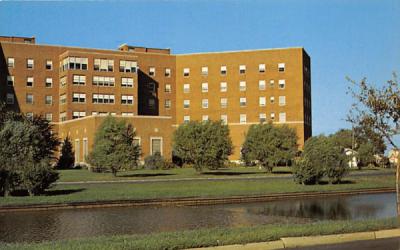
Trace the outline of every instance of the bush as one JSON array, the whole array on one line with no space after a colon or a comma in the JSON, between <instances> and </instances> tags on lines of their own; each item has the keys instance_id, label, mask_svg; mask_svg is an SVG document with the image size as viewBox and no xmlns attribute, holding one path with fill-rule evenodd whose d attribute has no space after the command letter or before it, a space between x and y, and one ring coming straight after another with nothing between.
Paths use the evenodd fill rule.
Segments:
<instances>
[{"instance_id":1,"label":"bush","mask_svg":"<svg viewBox=\"0 0 400 250\"><path fill-rule=\"evenodd\" d=\"M297 138L295 130L286 126L275 126L271 123L264 124L252 125L247 132L245 141L242 147L242 159L248 167L253 162L258 162L261 166L265 168L267 172L272 172L272 169L280 163L288 163L295 157L297 150Z\"/></svg>"},{"instance_id":2,"label":"bush","mask_svg":"<svg viewBox=\"0 0 400 250\"><path fill-rule=\"evenodd\" d=\"M58 172L51 168L48 160L43 160L42 162L33 164L22 172L22 177L21 186L28 191L31 196L40 194L51 186L51 184L58 180L59 176Z\"/></svg>"},{"instance_id":3,"label":"bush","mask_svg":"<svg viewBox=\"0 0 400 250\"><path fill-rule=\"evenodd\" d=\"M144 168L147 169L155 170L162 169L164 168L165 164L164 158L161 156L160 152L156 152L152 155L148 155L150 156L145 157L144 162Z\"/></svg>"},{"instance_id":4,"label":"bush","mask_svg":"<svg viewBox=\"0 0 400 250\"><path fill-rule=\"evenodd\" d=\"M311 164L307 159L302 158L295 162L295 163L293 167L293 176L295 180L297 183L305 185L316 184L319 180L321 178L319 174L317 169L313 166Z\"/></svg>"},{"instance_id":5,"label":"bush","mask_svg":"<svg viewBox=\"0 0 400 250\"><path fill-rule=\"evenodd\" d=\"M56 166L57 169L66 169L73 168L75 163L74 150L73 152L72 144L68 136L63 141L59 159Z\"/></svg>"},{"instance_id":6,"label":"bush","mask_svg":"<svg viewBox=\"0 0 400 250\"><path fill-rule=\"evenodd\" d=\"M228 160L228 156L232 154L233 149L232 142L229 135L229 129L227 125L222 124L222 122L211 121L201 122L193 121L186 124L182 124L174 133L174 144L173 148L174 154L182 160L184 164L192 164L197 171L201 171L205 167L212 169L217 169L224 166L224 162Z\"/></svg>"}]
</instances>

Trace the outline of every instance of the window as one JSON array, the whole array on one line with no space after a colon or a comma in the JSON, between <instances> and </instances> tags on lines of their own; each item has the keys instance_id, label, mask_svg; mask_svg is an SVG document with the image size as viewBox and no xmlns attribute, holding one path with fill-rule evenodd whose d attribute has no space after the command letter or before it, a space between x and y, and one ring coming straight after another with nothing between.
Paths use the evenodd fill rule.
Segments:
<instances>
[{"instance_id":1,"label":"window","mask_svg":"<svg viewBox=\"0 0 400 250\"><path fill-rule=\"evenodd\" d=\"M190 100L184 100L183 107L186 109L190 107Z\"/></svg>"},{"instance_id":2,"label":"window","mask_svg":"<svg viewBox=\"0 0 400 250\"><path fill-rule=\"evenodd\" d=\"M82 75L73 75L73 85L85 85L86 80L86 76Z\"/></svg>"},{"instance_id":3,"label":"window","mask_svg":"<svg viewBox=\"0 0 400 250\"><path fill-rule=\"evenodd\" d=\"M259 71L260 73L264 73L266 68L265 65L266 64L259 64Z\"/></svg>"},{"instance_id":4,"label":"window","mask_svg":"<svg viewBox=\"0 0 400 250\"><path fill-rule=\"evenodd\" d=\"M68 79L64 76L65 77L60 78L60 86L62 87L66 86L67 80Z\"/></svg>"},{"instance_id":5,"label":"window","mask_svg":"<svg viewBox=\"0 0 400 250\"><path fill-rule=\"evenodd\" d=\"M14 68L15 64L15 59L10 57L8 58L7 59L7 66L11 68Z\"/></svg>"},{"instance_id":6,"label":"window","mask_svg":"<svg viewBox=\"0 0 400 250\"><path fill-rule=\"evenodd\" d=\"M60 104L65 104L67 100L67 95L66 94L62 94L61 96L60 94Z\"/></svg>"},{"instance_id":7,"label":"window","mask_svg":"<svg viewBox=\"0 0 400 250\"><path fill-rule=\"evenodd\" d=\"M135 115L131 112L122 112L121 115L124 116L132 116Z\"/></svg>"},{"instance_id":8,"label":"window","mask_svg":"<svg viewBox=\"0 0 400 250\"><path fill-rule=\"evenodd\" d=\"M62 70L64 71L67 70L87 70L88 66L88 58L74 57L68 57L64 59L63 60Z\"/></svg>"},{"instance_id":9,"label":"window","mask_svg":"<svg viewBox=\"0 0 400 250\"><path fill-rule=\"evenodd\" d=\"M10 93L7 93L6 99L6 103L9 104L14 104L14 94Z\"/></svg>"},{"instance_id":10,"label":"window","mask_svg":"<svg viewBox=\"0 0 400 250\"><path fill-rule=\"evenodd\" d=\"M184 77L188 77L190 74L190 69L189 68L185 68L184 67L183 72Z\"/></svg>"},{"instance_id":11,"label":"window","mask_svg":"<svg viewBox=\"0 0 400 250\"><path fill-rule=\"evenodd\" d=\"M171 84L166 84L165 87L165 93L171 93Z\"/></svg>"},{"instance_id":12,"label":"window","mask_svg":"<svg viewBox=\"0 0 400 250\"><path fill-rule=\"evenodd\" d=\"M123 78L125 77L121 78L121 86L124 87L128 87L133 88L134 85L133 78Z\"/></svg>"},{"instance_id":13,"label":"window","mask_svg":"<svg viewBox=\"0 0 400 250\"><path fill-rule=\"evenodd\" d=\"M151 138L151 154L153 155L157 152L161 154L162 156L162 138Z\"/></svg>"},{"instance_id":14,"label":"window","mask_svg":"<svg viewBox=\"0 0 400 250\"><path fill-rule=\"evenodd\" d=\"M275 114L273 111L270 115L270 119L273 120L275 119Z\"/></svg>"},{"instance_id":15,"label":"window","mask_svg":"<svg viewBox=\"0 0 400 250\"><path fill-rule=\"evenodd\" d=\"M32 77L27 77L27 79L26 86L29 87L33 87L34 82L34 78Z\"/></svg>"},{"instance_id":16,"label":"window","mask_svg":"<svg viewBox=\"0 0 400 250\"><path fill-rule=\"evenodd\" d=\"M203 93L208 92L208 83L202 83L202 91Z\"/></svg>"},{"instance_id":17,"label":"window","mask_svg":"<svg viewBox=\"0 0 400 250\"><path fill-rule=\"evenodd\" d=\"M77 103L85 103L86 98L86 94L82 93L73 93L73 97L72 102Z\"/></svg>"},{"instance_id":18,"label":"window","mask_svg":"<svg viewBox=\"0 0 400 250\"><path fill-rule=\"evenodd\" d=\"M279 96L279 106L283 106L286 105L286 100L285 96Z\"/></svg>"},{"instance_id":19,"label":"window","mask_svg":"<svg viewBox=\"0 0 400 250\"><path fill-rule=\"evenodd\" d=\"M27 59L27 69L33 69L34 67L34 59Z\"/></svg>"},{"instance_id":20,"label":"window","mask_svg":"<svg viewBox=\"0 0 400 250\"><path fill-rule=\"evenodd\" d=\"M202 67L201 69L201 73L203 76L207 76L208 74L208 67Z\"/></svg>"},{"instance_id":21,"label":"window","mask_svg":"<svg viewBox=\"0 0 400 250\"><path fill-rule=\"evenodd\" d=\"M134 99L133 95L122 95L121 98L121 104L129 105L133 105Z\"/></svg>"},{"instance_id":22,"label":"window","mask_svg":"<svg viewBox=\"0 0 400 250\"><path fill-rule=\"evenodd\" d=\"M272 105L275 101L275 98L273 97L274 96L270 97L270 102Z\"/></svg>"},{"instance_id":23,"label":"window","mask_svg":"<svg viewBox=\"0 0 400 250\"><path fill-rule=\"evenodd\" d=\"M149 83L148 84L148 88L150 92L156 92L156 83L152 82L151 82Z\"/></svg>"},{"instance_id":24,"label":"window","mask_svg":"<svg viewBox=\"0 0 400 250\"><path fill-rule=\"evenodd\" d=\"M242 107L246 106L246 98L245 97L241 97L240 100L240 106Z\"/></svg>"},{"instance_id":25,"label":"window","mask_svg":"<svg viewBox=\"0 0 400 250\"><path fill-rule=\"evenodd\" d=\"M53 118L52 117L52 113L46 113L45 115L45 119L50 122L52 122Z\"/></svg>"},{"instance_id":26,"label":"window","mask_svg":"<svg viewBox=\"0 0 400 250\"><path fill-rule=\"evenodd\" d=\"M207 115L202 115L202 121L208 121L209 120L209 116Z\"/></svg>"},{"instance_id":27,"label":"window","mask_svg":"<svg viewBox=\"0 0 400 250\"><path fill-rule=\"evenodd\" d=\"M190 116L185 116L183 117L184 123L186 123L190 122Z\"/></svg>"},{"instance_id":28,"label":"window","mask_svg":"<svg viewBox=\"0 0 400 250\"><path fill-rule=\"evenodd\" d=\"M46 95L45 98L45 104L47 105L51 105L52 103L52 96L50 95Z\"/></svg>"},{"instance_id":29,"label":"window","mask_svg":"<svg viewBox=\"0 0 400 250\"><path fill-rule=\"evenodd\" d=\"M115 85L115 78L113 77L95 76L93 76L92 83L93 85L97 86L114 87ZM133 83L133 80L132 81ZM122 83L121 84L122 86Z\"/></svg>"},{"instance_id":30,"label":"window","mask_svg":"<svg viewBox=\"0 0 400 250\"><path fill-rule=\"evenodd\" d=\"M286 113L285 112L281 112L280 114L279 112L279 122L286 122Z\"/></svg>"},{"instance_id":31,"label":"window","mask_svg":"<svg viewBox=\"0 0 400 250\"><path fill-rule=\"evenodd\" d=\"M266 122L266 114L264 113L260 113L259 116L259 122L262 123Z\"/></svg>"},{"instance_id":32,"label":"window","mask_svg":"<svg viewBox=\"0 0 400 250\"><path fill-rule=\"evenodd\" d=\"M165 108L167 109L171 108L171 100L170 99L166 99L165 102Z\"/></svg>"},{"instance_id":33,"label":"window","mask_svg":"<svg viewBox=\"0 0 400 250\"><path fill-rule=\"evenodd\" d=\"M73 114L72 118L75 119L79 118L84 117L86 116L86 112L84 112L74 111Z\"/></svg>"},{"instance_id":34,"label":"window","mask_svg":"<svg viewBox=\"0 0 400 250\"><path fill-rule=\"evenodd\" d=\"M264 97L259 97L259 106L262 107L266 106L266 98Z\"/></svg>"},{"instance_id":35,"label":"window","mask_svg":"<svg viewBox=\"0 0 400 250\"><path fill-rule=\"evenodd\" d=\"M52 70L53 66L52 60L46 60L46 67L45 65L46 70Z\"/></svg>"},{"instance_id":36,"label":"window","mask_svg":"<svg viewBox=\"0 0 400 250\"><path fill-rule=\"evenodd\" d=\"M227 73L227 66L221 66L220 71L221 75L226 75Z\"/></svg>"},{"instance_id":37,"label":"window","mask_svg":"<svg viewBox=\"0 0 400 250\"><path fill-rule=\"evenodd\" d=\"M120 72L127 72L136 73L137 67L137 62L134 61L130 61L120 60Z\"/></svg>"},{"instance_id":38,"label":"window","mask_svg":"<svg viewBox=\"0 0 400 250\"><path fill-rule=\"evenodd\" d=\"M239 88L240 91L246 91L246 82L244 81L240 81Z\"/></svg>"},{"instance_id":39,"label":"window","mask_svg":"<svg viewBox=\"0 0 400 250\"><path fill-rule=\"evenodd\" d=\"M14 84L14 76L12 76L8 75L7 78L7 85L9 86L13 86Z\"/></svg>"},{"instance_id":40,"label":"window","mask_svg":"<svg viewBox=\"0 0 400 250\"><path fill-rule=\"evenodd\" d=\"M228 116L226 115L221 115L221 119L222 123L226 125L227 123L228 125Z\"/></svg>"},{"instance_id":41,"label":"window","mask_svg":"<svg viewBox=\"0 0 400 250\"><path fill-rule=\"evenodd\" d=\"M208 108L208 99L202 99L202 108L204 109Z\"/></svg>"},{"instance_id":42,"label":"window","mask_svg":"<svg viewBox=\"0 0 400 250\"><path fill-rule=\"evenodd\" d=\"M284 89L285 87L285 80L279 80L279 89Z\"/></svg>"},{"instance_id":43,"label":"window","mask_svg":"<svg viewBox=\"0 0 400 250\"><path fill-rule=\"evenodd\" d=\"M92 94L92 103L96 104L100 103L101 104L114 104L115 102L115 95L111 94Z\"/></svg>"},{"instance_id":44,"label":"window","mask_svg":"<svg viewBox=\"0 0 400 250\"><path fill-rule=\"evenodd\" d=\"M239 68L239 73L241 74L245 74L246 72L246 65L240 65Z\"/></svg>"},{"instance_id":45,"label":"window","mask_svg":"<svg viewBox=\"0 0 400 250\"><path fill-rule=\"evenodd\" d=\"M52 78L46 78L45 83L45 87L47 88L51 88L53 83L53 82Z\"/></svg>"},{"instance_id":46,"label":"window","mask_svg":"<svg viewBox=\"0 0 400 250\"><path fill-rule=\"evenodd\" d=\"M220 85L220 92L227 92L227 82L221 82Z\"/></svg>"},{"instance_id":47,"label":"window","mask_svg":"<svg viewBox=\"0 0 400 250\"><path fill-rule=\"evenodd\" d=\"M247 115L245 114L240 114L240 124L246 124L247 120Z\"/></svg>"},{"instance_id":48,"label":"window","mask_svg":"<svg viewBox=\"0 0 400 250\"><path fill-rule=\"evenodd\" d=\"M94 59L94 71L97 71L112 72L114 67L114 60L104 59Z\"/></svg>"},{"instance_id":49,"label":"window","mask_svg":"<svg viewBox=\"0 0 400 250\"><path fill-rule=\"evenodd\" d=\"M190 84L184 84L183 88L183 92L185 93L189 93L190 91Z\"/></svg>"},{"instance_id":50,"label":"window","mask_svg":"<svg viewBox=\"0 0 400 250\"><path fill-rule=\"evenodd\" d=\"M154 109L155 107L155 99L148 99L148 104L149 108Z\"/></svg>"},{"instance_id":51,"label":"window","mask_svg":"<svg viewBox=\"0 0 400 250\"><path fill-rule=\"evenodd\" d=\"M83 138L83 159L85 162L88 155L88 140L87 138Z\"/></svg>"},{"instance_id":52,"label":"window","mask_svg":"<svg viewBox=\"0 0 400 250\"><path fill-rule=\"evenodd\" d=\"M149 70L149 76L155 76L156 69L154 68L156 67L150 67Z\"/></svg>"},{"instance_id":53,"label":"window","mask_svg":"<svg viewBox=\"0 0 400 250\"><path fill-rule=\"evenodd\" d=\"M67 120L67 116L66 112L63 112L59 114L59 118L61 122L66 121Z\"/></svg>"},{"instance_id":54,"label":"window","mask_svg":"<svg viewBox=\"0 0 400 250\"><path fill-rule=\"evenodd\" d=\"M33 104L34 99L33 94L26 94L26 103L29 104Z\"/></svg>"},{"instance_id":55,"label":"window","mask_svg":"<svg viewBox=\"0 0 400 250\"><path fill-rule=\"evenodd\" d=\"M265 90L266 88L266 84L265 80L259 80L259 90Z\"/></svg>"},{"instance_id":56,"label":"window","mask_svg":"<svg viewBox=\"0 0 400 250\"><path fill-rule=\"evenodd\" d=\"M270 87L273 88L274 86L274 80L270 80Z\"/></svg>"},{"instance_id":57,"label":"window","mask_svg":"<svg viewBox=\"0 0 400 250\"><path fill-rule=\"evenodd\" d=\"M221 98L220 100L220 104L221 108L226 108L227 106L227 98Z\"/></svg>"},{"instance_id":58,"label":"window","mask_svg":"<svg viewBox=\"0 0 400 250\"><path fill-rule=\"evenodd\" d=\"M284 72L285 70L285 63L279 63L278 66L278 71L280 72Z\"/></svg>"},{"instance_id":59,"label":"window","mask_svg":"<svg viewBox=\"0 0 400 250\"><path fill-rule=\"evenodd\" d=\"M133 142L132 143L137 146L140 146L141 144L141 138L139 137L134 137Z\"/></svg>"},{"instance_id":60,"label":"window","mask_svg":"<svg viewBox=\"0 0 400 250\"><path fill-rule=\"evenodd\" d=\"M32 120L33 118L33 112L28 112L26 113L26 117L28 120Z\"/></svg>"},{"instance_id":61,"label":"window","mask_svg":"<svg viewBox=\"0 0 400 250\"><path fill-rule=\"evenodd\" d=\"M165 77L170 77L171 75L171 69L170 68L166 68L165 71Z\"/></svg>"}]
</instances>

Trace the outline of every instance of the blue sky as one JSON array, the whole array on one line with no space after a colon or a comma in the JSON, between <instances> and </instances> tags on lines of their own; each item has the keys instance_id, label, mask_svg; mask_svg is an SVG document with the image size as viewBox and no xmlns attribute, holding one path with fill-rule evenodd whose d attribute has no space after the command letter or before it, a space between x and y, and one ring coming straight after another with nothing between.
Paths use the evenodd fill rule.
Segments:
<instances>
[{"instance_id":1,"label":"blue sky","mask_svg":"<svg viewBox=\"0 0 400 250\"><path fill-rule=\"evenodd\" d=\"M38 43L114 49L123 43L152 47L171 48L174 53L181 53L303 46L311 57L312 66L313 135L323 133L328 134L349 125L344 120L353 100L345 93L349 84L345 79L346 75L356 80L366 77L372 82L379 84L391 78L392 71L400 72L400 0L335 0L327 1L319 0L245 1L209 1L169 1L67 2L0 2L0 35L27 36L35 36Z\"/></svg>"}]
</instances>

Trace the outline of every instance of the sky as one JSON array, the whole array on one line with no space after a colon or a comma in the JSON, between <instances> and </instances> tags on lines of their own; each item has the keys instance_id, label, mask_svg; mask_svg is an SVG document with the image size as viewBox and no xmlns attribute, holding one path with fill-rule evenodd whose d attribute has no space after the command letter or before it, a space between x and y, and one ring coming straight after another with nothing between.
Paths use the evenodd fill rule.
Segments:
<instances>
[{"instance_id":1,"label":"sky","mask_svg":"<svg viewBox=\"0 0 400 250\"><path fill-rule=\"evenodd\" d=\"M0 2L0 35L11 36L35 36L37 43L97 48L116 49L121 43L149 47L171 48L174 54L186 53L269 48L303 47L311 57L313 134L330 134L341 128L352 127L345 120L353 101L351 96L346 94L350 83L346 80L347 76L357 81L365 77L373 84L379 85L390 79L394 71L400 74L400 0L306 0L250 1L240 0L230 1L212 0L204 1L72 1L64 2L35 1L27 2Z\"/></svg>"}]
</instances>

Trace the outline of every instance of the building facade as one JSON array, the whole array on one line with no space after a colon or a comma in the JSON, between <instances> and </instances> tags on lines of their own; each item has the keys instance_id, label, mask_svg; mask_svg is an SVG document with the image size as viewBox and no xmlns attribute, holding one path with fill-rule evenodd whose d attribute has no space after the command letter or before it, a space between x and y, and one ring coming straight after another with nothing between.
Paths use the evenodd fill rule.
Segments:
<instances>
[{"instance_id":1,"label":"building facade","mask_svg":"<svg viewBox=\"0 0 400 250\"><path fill-rule=\"evenodd\" d=\"M116 50L94 49L36 44L35 38L19 37L0 37L0 100L6 103L8 108L29 115L41 115L53 123L55 131L61 139L70 136L75 149L77 162L84 162L93 145L95 131L107 114L126 120L136 128L137 140L141 145L143 156L159 151L168 159L172 154L172 137L174 129L182 123L192 120L220 120L229 125L232 139L235 148L230 160L240 160L240 148L249 125L270 121L277 124L287 124L297 130L299 148L303 146L305 140L312 135L311 96L311 77L310 58L303 48L291 48L188 54L172 55L169 49L159 49L122 45Z\"/></svg>"}]
</instances>

